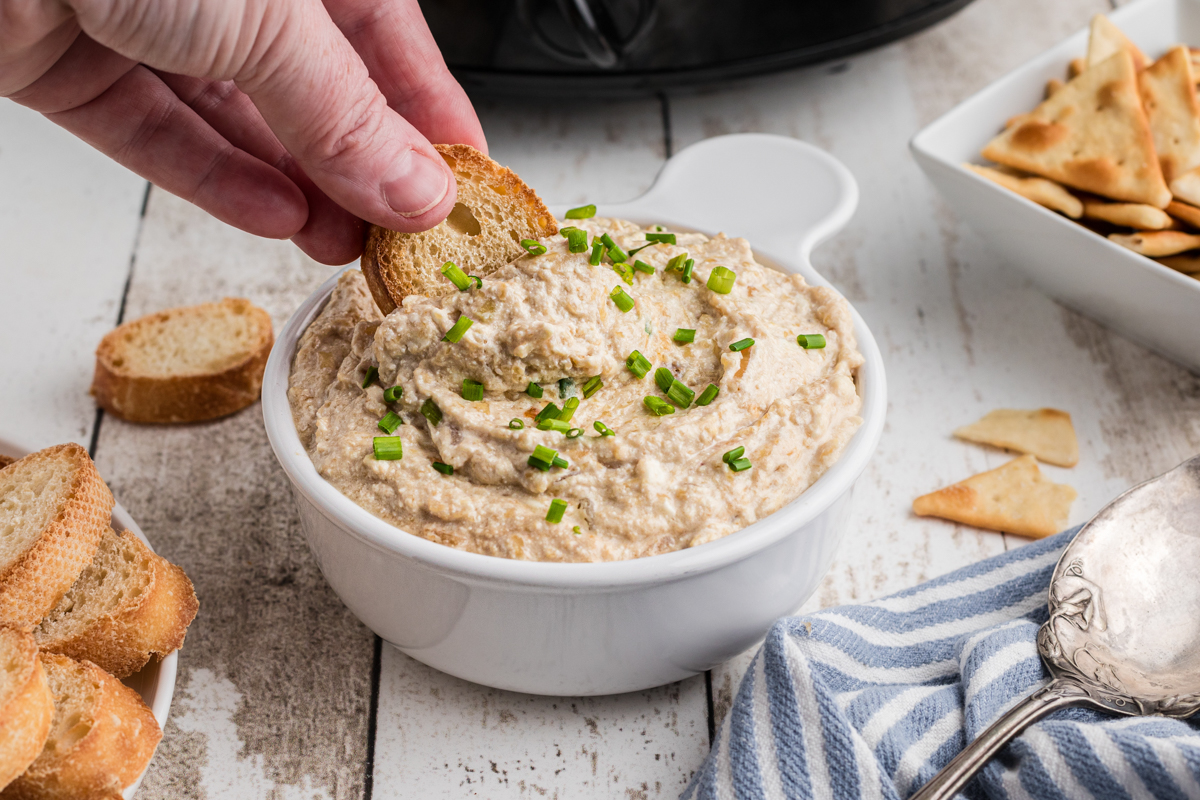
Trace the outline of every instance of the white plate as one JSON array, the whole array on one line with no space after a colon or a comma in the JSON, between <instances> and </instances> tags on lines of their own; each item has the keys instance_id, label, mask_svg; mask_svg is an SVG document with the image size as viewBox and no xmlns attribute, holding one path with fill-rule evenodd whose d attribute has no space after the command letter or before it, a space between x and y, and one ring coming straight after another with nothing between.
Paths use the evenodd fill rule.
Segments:
<instances>
[{"instance_id":1,"label":"white plate","mask_svg":"<svg viewBox=\"0 0 1200 800\"><path fill-rule=\"evenodd\" d=\"M177 670L178 652L173 652L160 661L151 661L140 671L124 679L123 683L140 693L144 702L151 710L161 729L165 728L173 696ZM153 549L140 528L119 503L114 506L112 514L112 526L115 531L130 530L145 544ZM24 447L0 437L0 455L21 457L31 452L30 448ZM125 800L132 800L144 777L144 771L134 783L125 789L123 793Z\"/></svg>"},{"instance_id":2,"label":"white plate","mask_svg":"<svg viewBox=\"0 0 1200 800\"><path fill-rule=\"evenodd\" d=\"M1064 79L1069 61L1086 53L1087 33L1084 29L979 92L919 132L910 143L916 160L958 214L970 223L1008 262L1023 271L1043 292L1065 305L1196 372L1200 372L1200 282L1113 243L1061 215L1037 205L961 167L963 162L982 163L979 150L998 132L1009 117L1032 110L1042 99L1047 79ZM1178 43L1200 46L1200 2L1196 0L1140 0L1113 12L1109 18L1152 58Z\"/></svg>"}]
</instances>

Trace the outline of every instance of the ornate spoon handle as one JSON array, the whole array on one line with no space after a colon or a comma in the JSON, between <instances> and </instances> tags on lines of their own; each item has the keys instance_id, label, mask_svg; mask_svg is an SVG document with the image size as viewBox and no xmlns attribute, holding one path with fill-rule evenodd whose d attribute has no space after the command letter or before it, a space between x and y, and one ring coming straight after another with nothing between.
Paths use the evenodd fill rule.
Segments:
<instances>
[{"instance_id":1,"label":"ornate spoon handle","mask_svg":"<svg viewBox=\"0 0 1200 800\"><path fill-rule=\"evenodd\" d=\"M1016 705L992 724L941 770L923 787L908 800L949 800L962 790L968 781L1005 745L1029 725L1056 710L1070 706L1091 704L1090 699L1077 683L1057 678Z\"/></svg>"}]
</instances>

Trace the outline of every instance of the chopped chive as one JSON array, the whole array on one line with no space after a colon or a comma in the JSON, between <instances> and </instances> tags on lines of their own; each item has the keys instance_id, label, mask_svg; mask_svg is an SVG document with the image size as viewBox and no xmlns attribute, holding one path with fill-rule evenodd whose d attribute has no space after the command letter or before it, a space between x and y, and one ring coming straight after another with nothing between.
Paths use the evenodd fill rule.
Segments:
<instances>
[{"instance_id":1,"label":"chopped chive","mask_svg":"<svg viewBox=\"0 0 1200 800\"><path fill-rule=\"evenodd\" d=\"M633 285L633 274L632 269L629 264L623 262L613 263L613 271L617 273L627 285Z\"/></svg>"},{"instance_id":2,"label":"chopped chive","mask_svg":"<svg viewBox=\"0 0 1200 800\"><path fill-rule=\"evenodd\" d=\"M572 378L567 377L559 380L558 383L558 391L560 399L563 399L575 396L576 392L575 387L575 383Z\"/></svg>"},{"instance_id":3,"label":"chopped chive","mask_svg":"<svg viewBox=\"0 0 1200 800\"><path fill-rule=\"evenodd\" d=\"M512 418L508 424L508 428L514 430L520 430L524 429L525 425L522 419L516 418Z\"/></svg>"},{"instance_id":4,"label":"chopped chive","mask_svg":"<svg viewBox=\"0 0 1200 800\"><path fill-rule=\"evenodd\" d=\"M565 459L560 456L556 456L552 462L552 466L562 469L566 469L569 468L569 462Z\"/></svg>"},{"instance_id":5,"label":"chopped chive","mask_svg":"<svg viewBox=\"0 0 1200 800\"><path fill-rule=\"evenodd\" d=\"M582 389L584 399L588 399L603 386L603 382L601 376L597 375L588 379L583 386Z\"/></svg>"},{"instance_id":6,"label":"chopped chive","mask_svg":"<svg viewBox=\"0 0 1200 800\"><path fill-rule=\"evenodd\" d=\"M640 260L636 260L633 265L634 270L647 274L654 274L655 270L652 266L645 262Z\"/></svg>"},{"instance_id":7,"label":"chopped chive","mask_svg":"<svg viewBox=\"0 0 1200 800\"><path fill-rule=\"evenodd\" d=\"M598 420L593 423L594 428L602 437L607 436L612 436L616 435L616 432L601 421Z\"/></svg>"},{"instance_id":8,"label":"chopped chive","mask_svg":"<svg viewBox=\"0 0 1200 800\"><path fill-rule=\"evenodd\" d=\"M397 436L373 437L373 450L376 460L384 461L399 460L403 457L402 440Z\"/></svg>"},{"instance_id":9,"label":"chopped chive","mask_svg":"<svg viewBox=\"0 0 1200 800\"><path fill-rule=\"evenodd\" d=\"M706 406L712 402L719 394L719 387L710 383L702 392L695 402L699 406Z\"/></svg>"},{"instance_id":10,"label":"chopped chive","mask_svg":"<svg viewBox=\"0 0 1200 800\"><path fill-rule=\"evenodd\" d=\"M483 285L483 281L481 277L474 275L469 275L470 280L474 282L477 288L482 289Z\"/></svg>"},{"instance_id":11,"label":"chopped chive","mask_svg":"<svg viewBox=\"0 0 1200 800\"><path fill-rule=\"evenodd\" d=\"M441 462L433 462L432 466L435 470L444 475L453 475L454 471L454 466Z\"/></svg>"},{"instance_id":12,"label":"chopped chive","mask_svg":"<svg viewBox=\"0 0 1200 800\"><path fill-rule=\"evenodd\" d=\"M617 262L625 262L628 258L628 254L614 242L610 234L606 232L602 235L601 240L607 250L612 261Z\"/></svg>"},{"instance_id":13,"label":"chopped chive","mask_svg":"<svg viewBox=\"0 0 1200 800\"><path fill-rule=\"evenodd\" d=\"M469 318L465 316L460 316L453 326L444 336L442 340L454 343L459 342L472 325L473 321Z\"/></svg>"},{"instance_id":14,"label":"chopped chive","mask_svg":"<svg viewBox=\"0 0 1200 800\"><path fill-rule=\"evenodd\" d=\"M570 429L570 426L568 422L553 418L547 418L537 423L537 429L543 431L555 431L566 434Z\"/></svg>"},{"instance_id":15,"label":"chopped chive","mask_svg":"<svg viewBox=\"0 0 1200 800\"><path fill-rule=\"evenodd\" d=\"M802 334L797 336L797 341L800 346L805 349L823 349L826 345L826 341L823 335L819 334Z\"/></svg>"},{"instance_id":16,"label":"chopped chive","mask_svg":"<svg viewBox=\"0 0 1200 800\"><path fill-rule=\"evenodd\" d=\"M574 208L568 210L565 215L565 219L587 219L596 216L597 209L594 204L587 205Z\"/></svg>"},{"instance_id":17,"label":"chopped chive","mask_svg":"<svg viewBox=\"0 0 1200 800\"><path fill-rule=\"evenodd\" d=\"M475 402L483 400L484 391L483 384L468 378L463 380L461 392L463 398L469 401Z\"/></svg>"},{"instance_id":18,"label":"chopped chive","mask_svg":"<svg viewBox=\"0 0 1200 800\"><path fill-rule=\"evenodd\" d=\"M541 386L534 382L530 382L525 391L526 394L536 399L540 399L543 395L543 390Z\"/></svg>"},{"instance_id":19,"label":"chopped chive","mask_svg":"<svg viewBox=\"0 0 1200 800\"><path fill-rule=\"evenodd\" d=\"M649 411L657 416L669 415L675 413L675 407L669 403L653 396L645 396L644 403Z\"/></svg>"},{"instance_id":20,"label":"chopped chive","mask_svg":"<svg viewBox=\"0 0 1200 800\"><path fill-rule=\"evenodd\" d=\"M573 439L582 436L583 430L579 428L571 428L567 431L566 435L568 439Z\"/></svg>"},{"instance_id":21,"label":"chopped chive","mask_svg":"<svg viewBox=\"0 0 1200 800\"><path fill-rule=\"evenodd\" d=\"M566 237L568 241L568 249L570 253L582 253L586 252L588 248L587 239L587 232L581 229L572 227L573 228L566 228L561 231Z\"/></svg>"},{"instance_id":22,"label":"chopped chive","mask_svg":"<svg viewBox=\"0 0 1200 800\"><path fill-rule=\"evenodd\" d=\"M385 390L383 396L385 403L391 404L399 400L403 393L403 386L396 385Z\"/></svg>"},{"instance_id":23,"label":"chopped chive","mask_svg":"<svg viewBox=\"0 0 1200 800\"><path fill-rule=\"evenodd\" d=\"M627 253L631 257L635 255L641 251L656 244L655 242L651 242L644 245L632 249Z\"/></svg>"},{"instance_id":24,"label":"chopped chive","mask_svg":"<svg viewBox=\"0 0 1200 800\"><path fill-rule=\"evenodd\" d=\"M661 391L667 392L670 388L675 379L669 368L661 367L655 371L654 380Z\"/></svg>"},{"instance_id":25,"label":"chopped chive","mask_svg":"<svg viewBox=\"0 0 1200 800\"><path fill-rule=\"evenodd\" d=\"M644 330L646 335L649 336L653 334L653 326L650 320L648 318L644 323Z\"/></svg>"},{"instance_id":26,"label":"chopped chive","mask_svg":"<svg viewBox=\"0 0 1200 800\"><path fill-rule=\"evenodd\" d=\"M369 366L365 372L364 378L361 385L363 389L367 388L378 378L378 369L374 366Z\"/></svg>"},{"instance_id":27,"label":"chopped chive","mask_svg":"<svg viewBox=\"0 0 1200 800\"><path fill-rule=\"evenodd\" d=\"M579 397L571 397L564 402L562 410L558 415L558 419L564 422L570 422L574 414L580 403Z\"/></svg>"},{"instance_id":28,"label":"chopped chive","mask_svg":"<svg viewBox=\"0 0 1200 800\"><path fill-rule=\"evenodd\" d=\"M723 454L722 459L727 465L734 460L742 458L744 454L745 450L744 446L739 446Z\"/></svg>"},{"instance_id":29,"label":"chopped chive","mask_svg":"<svg viewBox=\"0 0 1200 800\"><path fill-rule=\"evenodd\" d=\"M574 535L581 535L581 529L579 525L572 527L572 531Z\"/></svg>"},{"instance_id":30,"label":"chopped chive","mask_svg":"<svg viewBox=\"0 0 1200 800\"><path fill-rule=\"evenodd\" d=\"M619 285L610 292L610 298L617 306L622 313L626 313L634 307L634 301Z\"/></svg>"},{"instance_id":31,"label":"chopped chive","mask_svg":"<svg viewBox=\"0 0 1200 800\"><path fill-rule=\"evenodd\" d=\"M441 270L442 274L447 278L461 291L467 291L471 285L471 280L453 261L448 261L443 264Z\"/></svg>"},{"instance_id":32,"label":"chopped chive","mask_svg":"<svg viewBox=\"0 0 1200 800\"><path fill-rule=\"evenodd\" d=\"M751 468L752 464L748 459L742 458L731 461L729 464L730 468L735 472L740 472Z\"/></svg>"},{"instance_id":33,"label":"chopped chive","mask_svg":"<svg viewBox=\"0 0 1200 800\"><path fill-rule=\"evenodd\" d=\"M737 352L747 349L754 345L755 339L747 337L729 345L729 349L732 351Z\"/></svg>"},{"instance_id":34,"label":"chopped chive","mask_svg":"<svg viewBox=\"0 0 1200 800\"><path fill-rule=\"evenodd\" d=\"M388 411L386 415L378 421L377 425L382 430L389 434L393 434L398 427L403 424L402 418L393 411Z\"/></svg>"},{"instance_id":35,"label":"chopped chive","mask_svg":"<svg viewBox=\"0 0 1200 800\"><path fill-rule=\"evenodd\" d=\"M680 408L687 408L691 403L695 396L695 392L678 380L674 380L667 392L668 399L675 405Z\"/></svg>"},{"instance_id":36,"label":"chopped chive","mask_svg":"<svg viewBox=\"0 0 1200 800\"><path fill-rule=\"evenodd\" d=\"M561 522L567 508L567 503L560 499L553 499L550 504L549 509L545 518L548 522L556 524Z\"/></svg>"},{"instance_id":37,"label":"chopped chive","mask_svg":"<svg viewBox=\"0 0 1200 800\"><path fill-rule=\"evenodd\" d=\"M710 274L706 284L708 289L721 294L729 294L733 287L736 280L736 273L724 266L715 266Z\"/></svg>"},{"instance_id":38,"label":"chopped chive","mask_svg":"<svg viewBox=\"0 0 1200 800\"><path fill-rule=\"evenodd\" d=\"M694 259L688 258L684 263L682 274L682 280L685 284L689 284L691 281L694 268Z\"/></svg>"},{"instance_id":39,"label":"chopped chive","mask_svg":"<svg viewBox=\"0 0 1200 800\"><path fill-rule=\"evenodd\" d=\"M535 416L535 422L539 423L546 419L557 419L561 410L553 403L549 403Z\"/></svg>"},{"instance_id":40,"label":"chopped chive","mask_svg":"<svg viewBox=\"0 0 1200 800\"><path fill-rule=\"evenodd\" d=\"M693 343L696 331L695 329L690 329L678 328L673 336L673 341L682 344Z\"/></svg>"},{"instance_id":41,"label":"chopped chive","mask_svg":"<svg viewBox=\"0 0 1200 800\"><path fill-rule=\"evenodd\" d=\"M593 266L598 266L608 250L600 240L594 240L592 246L591 253L587 262Z\"/></svg>"},{"instance_id":42,"label":"chopped chive","mask_svg":"<svg viewBox=\"0 0 1200 800\"><path fill-rule=\"evenodd\" d=\"M420 408L420 412L434 428L443 420L443 414L432 398L427 398Z\"/></svg>"},{"instance_id":43,"label":"chopped chive","mask_svg":"<svg viewBox=\"0 0 1200 800\"><path fill-rule=\"evenodd\" d=\"M519 244L531 255L538 256L546 253L547 251L546 247L535 239L522 239Z\"/></svg>"},{"instance_id":44,"label":"chopped chive","mask_svg":"<svg viewBox=\"0 0 1200 800\"><path fill-rule=\"evenodd\" d=\"M626 365L635 375L639 379L644 378L652 367L651 362L644 357L638 350L633 350L626 359Z\"/></svg>"},{"instance_id":45,"label":"chopped chive","mask_svg":"<svg viewBox=\"0 0 1200 800\"><path fill-rule=\"evenodd\" d=\"M682 271L689 255L685 252L678 255L669 260L665 268L666 271Z\"/></svg>"},{"instance_id":46,"label":"chopped chive","mask_svg":"<svg viewBox=\"0 0 1200 800\"><path fill-rule=\"evenodd\" d=\"M549 471L557 457L557 451L537 444L534 451L528 458L528 464L542 471Z\"/></svg>"},{"instance_id":47,"label":"chopped chive","mask_svg":"<svg viewBox=\"0 0 1200 800\"><path fill-rule=\"evenodd\" d=\"M675 233L661 233L654 232L644 234L647 241L654 243L661 243L673 245L677 243Z\"/></svg>"}]
</instances>

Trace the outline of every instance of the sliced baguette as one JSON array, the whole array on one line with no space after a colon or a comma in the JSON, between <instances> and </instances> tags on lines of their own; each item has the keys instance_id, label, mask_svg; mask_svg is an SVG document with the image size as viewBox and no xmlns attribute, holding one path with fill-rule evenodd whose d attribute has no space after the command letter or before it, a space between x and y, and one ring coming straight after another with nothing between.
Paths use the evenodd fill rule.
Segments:
<instances>
[{"instance_id":1,"label":"sliced baguette","mask_svg":"<svg viewBox=\"0 0 1200 800\"><path fill-rule=\"evenodd\" d=\"M28 769L0 794L0 800L120 800L123 789L133 783L148 764L161 737L161 731L150 709L146 707L137 693L92 663L53 654L43 654L42 658L50 688L54 696L53 722L44 749Z\"/></svg>"},{"instance_id":2,"label":"sliced baguette","mask_svg":"<svg viewBox=\"0 0 1200 800\"><path fill-rule=\"evenodd\" d=\"M41 752L49 734L54 711L53 699L33 637L27 632L0 627L0 790L5 787L26 770Z\"/></svg>"},{"instance_id":3,"label":"sliced baguette","mask_svg":"<svg viewBox=\"0 0 1200 800\"><path fill-rule=\"evenodd\" d=\"M118 678L126 677L141 669L154 656L161 657L181 647L188 627L197 612L198 602L190 581L181 569L154 553L129 531L118 534L110 530L104 534L92 563L83 570L76 582L33 633L41 650L91 661Z\"/></svg>"},{"instance_id":4,"label":"sliced baguette","mask_svg":"<svg viewBox=\"0 0 1200 800\"><path fill-rule=\"evenodd\" d=\"M226 298L219 302L161 311L124 324L105 336L97 349L95 370L91 391L100 407L128 421L147 423L187 423L229 415L255 402L260 394L263 372L274 339L269 314L244 299Z\"/></svg>"},{"instance_id":5,"label":"sliced baguette","mask_svg":"<svg viewBox=\"0 0 1200 800\"><path fill-rule=\"evenodd\" d=\"M7 466L15 462L17 459L13 457L4 455L0 455L0 470Z\"/></svg>"},{"instance_id":6,"label":"sliced baguette","mask_svg":"<svg viewBox=\"0 0 1200 800\"><path fill-rule=\"evenodd\" d=\"M446 261L454 261L465 273L482 277L526 254L519 242L523 239L537 239L557 234L557 223L538 195L515 174L468 145L436 145L438 151L446 161L457 179L457 202L447 219L427 232L401 233L371 225L360 265L377 305L384 314L392 312L408 294L440 296L456 289L439 271Z\"/></svg>"},{"instance_id":7,"label":"sliced baguette","mask_svg":"<svg viewBox=\"0 0 1200 800\"><path fill-rule=\"evenodd\" d=\"M114 500L84 448L72 443L52 447L29 455L0 471L0 623L26 630L35 626L59 601L93 557L103 532L108 529Z\"/></svg>"}]
</instances>

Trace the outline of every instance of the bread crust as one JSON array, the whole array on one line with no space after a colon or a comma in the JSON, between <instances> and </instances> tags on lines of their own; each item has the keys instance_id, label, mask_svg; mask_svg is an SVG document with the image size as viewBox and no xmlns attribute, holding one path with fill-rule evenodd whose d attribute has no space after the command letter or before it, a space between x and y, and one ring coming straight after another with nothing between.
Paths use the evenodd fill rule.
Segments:
<instances>
[{"instance_id":1,"label":"bread crust","mask_svg":"<svg viewBox=\"0 0 1200 800\"><path fill-rule=\"evenodd\" d=\"M28 769L0 794L0 800L107 800L120 798L123 789L133 783L149 763L162 736L158 723L137 693L90 662L73 660L61 655L43 654L46 671L63 670L73 680L89 682L94 691L90 712L91 728L71 746L53 751L44 750Z\"/></svg>"},{"instance_id":2,"label":"bread crust","mask_svg":"<svg viewBox=\"0 0 1200 800\"><path fill-rule=\"evenodd\" d=\"M20 671L14 682L20 687L4 701L0 697L0 789L4 788L26 770L41 752L50 731L54 710L53 699L33 637L26 632L0 627L0 638L4 639L4 646L16 649L21 663Z\"/></svg>"},{"instance_id":3,"label":"bread crust","mask_svg":"<svg viewBox=\"0 0 1200 800\"><path fill-rule=\"evenodd\" d=\"M360 266L376 304L385 315L395 309L407 295L417 293L416 268L404 243L409 234L393 231L374 225L369 225ZM476 149L464 144L440 144L434 146L453 171L469 173L493 188L522 211L522 217L530 227L530 238L542 238L557 233L557 223L539 196L512 171L500 165Z\"/></svg>"},{"instance_id":4,"label":"bread crust","mask_svg":"<svg viewBox=\"0 0 1200 800\"><path fill-rule=\"evenodd\" d=\"M184 641L187 629L198 611L198 601L192 584L182 569L155 554L129 530L118 535L152 563L153 573L150 586L141 596L117 609L114 613L101 616L75 636L60 640L41 635L41 629L34 632L39 646L46 651L92 662L118 678L124 678L142 669L152 656L162 657L180 648Z\"/></svg>"},{"instance_id":5,"label":"bread crust","mask_svg":"<svg viewBox=\"0 0 1200 800\"><path fill-rule=\"evenodd\" d=\"M74 442L51 447L30 455L4 469L37 468L40 461L59 458L66 454L73 466L68 498L31 546L5 569L0 569L0 623L24 630L31 630L59 601L93 557L102 535L109 525L114 499L84 448Z\"/></svg>"},{"instance_id":6,"label":"bread crust","mask_svg":"<svg viewBox=\"0 0 1200 800\"><path fill-rule=\"evenodd\" d=\"M264 370L274 339L269 314L244 300L226 298L222 303L245 303L258 322L262 334L249 353L239 361L221 371L197 374L161 376L133 373L117 365L122 335L132 328L155 323L185 309L169 309L146 316L120 326L105 336L96 350L96 360L91 392L98 405L114 415L131 422L161 424L197 422L227 416L252 404L259 398Z\"/></svg>"}]
</instances>

